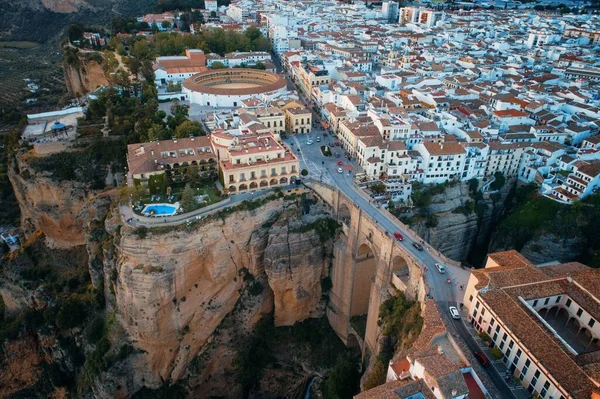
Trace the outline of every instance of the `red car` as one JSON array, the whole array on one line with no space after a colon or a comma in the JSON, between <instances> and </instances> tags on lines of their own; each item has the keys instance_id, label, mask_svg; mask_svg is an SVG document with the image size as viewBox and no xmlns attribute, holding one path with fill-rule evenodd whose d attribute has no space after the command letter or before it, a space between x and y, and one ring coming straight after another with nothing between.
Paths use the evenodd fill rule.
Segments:
<instances>
[{"instance_id":1,"label":"red car","mask_svg":"<svg viewBox=\"0 0 600 399\"><path fill-rule=\"evenodd\" d=\"M340 159L337 163L338 166L342 166L343 164L343 163Z\"/></svg>"},{"instance_id":2,"label":"red car","mask_svg":"<svg viewBox=\"0 0 600 399\"><path fill-rule=\"evenodd\" d=\"M339 146L340 145L338 141L336 141L335 143L334 141L334 146Z\"/></svg>"},{"instance_id":3,"label":"red car","mask_svg":"<svg viewBox=\"0 0 600 399\"><path fill-rule=\"evenodd\" d=\"M404 238L401 234L400 232L394 232L394 237L399 241L403 241L404 239Z\"/></svg>"},{"instance_id":4,"label":"red car","mask_svg":"<svg viewBox=\"0 0 600 399\"><path fill-rule=\"evenodd\" d=\"M476 359L480 362L482 366L486 367L490 365L490 363L488 359L484 353L480 352L474 352L473 354Z\"/></svg>"}]
</instances>

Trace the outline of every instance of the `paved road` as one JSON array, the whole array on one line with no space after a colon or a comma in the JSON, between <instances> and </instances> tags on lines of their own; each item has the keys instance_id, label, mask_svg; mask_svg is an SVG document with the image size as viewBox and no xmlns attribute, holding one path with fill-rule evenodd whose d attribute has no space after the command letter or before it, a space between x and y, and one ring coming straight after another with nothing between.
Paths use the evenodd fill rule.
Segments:
<instances>
[{"instance_id":1,"label":"paved road","mask_svg":"<svg viewBox=\"0 0 600 399\"><path fill-rule=\"evenodd\" d=\"M430 250L420 251L413 247L411 236L397 221L384 213L365 197L353 183L353 177L346 172L338 173L338 161L343 160L342 170L350 169L353 173L358 170L358 166L344 158L344 151L339 147L331 146L333 153L340 152L340 158L323 156L320 149L321 145L336 141L335 137L323 137L323 131L317 128L311 134L290 136L285 140L300 158L301 168L307 169L311 178L336 187L349 197L362 211L371 217L381 226L391 234L396 231L401 232L405 239L402 243L407 251L423 265L428 267L425 276L430 293L438 305L439 310L443 312L450 306L458 306L462 301L462 291L459 286L466 286L471 271L442 262L444 261ZM495 367L487 367L485 371L500 393L503 398L523 398L523 390L514 391L509 388L503 379L503 371L501 366L497 366L500 370ZM458 333L464 340L471 351L481 351L480 347L460 319L451 321ZM440 274L435 267L435 263L445 264L446 274ZM312 145L307 143L309 139L314 141ZM316 142L317 137L321 137L321 142ZM447 284L447 278L452 282ZM519 392L516 397L514 392Z\"/></svg>"},{"instance_id":2,"label":"paved road","mask_svg":"<svg viewBox=\"0 0 600 399\"><path fill-rule=\"evenodd\" d=\"M275 190L270 188L264 190L241 193L231 196L228 201L222 201L213 207L201 208L196 211L185 214L185 218L180 218L175 215L175 220L165 217L157 217L151 221L145 221L136 220L131 207L126 205L121 205L120 209L122 220L132 227L147 226L145 227L160 226L167 226L180 225L188 221L192 221L199 217L214 213L225 208L235 206L245 200L253 200L271 193ZM284 191L297 188L299 187L294 184L291 185L277 187Z\"/></svg>"}]
</instances>

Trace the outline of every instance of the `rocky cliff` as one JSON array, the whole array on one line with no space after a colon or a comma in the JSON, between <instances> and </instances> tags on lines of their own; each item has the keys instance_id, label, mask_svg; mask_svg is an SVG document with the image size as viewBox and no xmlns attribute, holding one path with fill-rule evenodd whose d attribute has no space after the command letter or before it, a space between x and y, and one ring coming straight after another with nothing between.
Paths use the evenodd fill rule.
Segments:
<instances>
[{"instance_id":1,"label":"rocky cliff","mask_svg":"<svg viewBox=\"0 0 600 399\"><path fill-rule=\"evenodd\" d=\"M8 174L21 210L21 227L26 237L39 229L45 234L49 244L57 247L68 248L85 244L86 240L83 229L84 221L80 216L87 202L95 193L91 191L82 183L69 181L59 182L41 174L37 174L27 165L27 154L23 156L17 156L14 166L9 169ZM87 212L93 212L90 208Z\"/></svg>"},{"instance_id":2,"label":"rocky cliff","mask_svg":"<svg viewBox=\"0 0 600 399\"><path fill-rule=\"evenodd\" d=\"M274 302L275 325L288 325L322 313L320 280L327 274L330 252L315 230L298 228L328 215L321 204L312 204L309 212L304 212L297 202L278 197L255 209L244 209L203 220L192 226L178 229L157 228L146 231L123 226L116 211L106 222L108 232L113 235L115 250L106 249L102 269L107 289L114 293L114 305L118 319L136 348L140 350L133 379L128 383L134 390L142 386L157 387L165 380L176 381L185 376L193 359L206 350L205 345L215 339L219 325L238 305L245 309L245 324L238 327L249 330L262 313L272 311ZM213 363L217 358L205 360L212 376L225 373L226 363ZM240 306L242 296L247 298Z\"/></svg>"},{"instance_id":3,"label":"rocky cliff","mask_svg":"<svg viewBox=\"0 0 600 399\"><path fill-rule=\"evenodd\" d=\"M470 191L468 182L461 182L447 187L442 193L431 196L429 205L424 209L415 209L408 215L413 217L414 222L410 225L421 237L435 248L450 258L457 261L467 261L470 255L476 247L487 246L487 239L493 220L500 215L503 209L503 202L509 191L509 185L505 185L495 198L487 195L477 201L477 206L472 205L474 200ZM418 217L419 213L430 215L427 220Z\"/></svg>"}]
</instances>

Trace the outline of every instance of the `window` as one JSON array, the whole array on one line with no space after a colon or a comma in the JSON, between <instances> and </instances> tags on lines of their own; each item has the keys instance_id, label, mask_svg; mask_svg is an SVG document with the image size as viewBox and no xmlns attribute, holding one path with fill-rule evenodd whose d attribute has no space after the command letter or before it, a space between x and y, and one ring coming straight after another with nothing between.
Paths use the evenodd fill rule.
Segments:
<instances>
[{"instance_id":1,"label":"window","mask_svg":"<svg viewBox=\"0 0 600 399\"><path fill-rule=\"evenodd\" d=\"M496 332L498 333L500 329L500 328L499 324L497 327L496 325Z\"/></svg>"},{"instance_id":2,"label":"window","mask_svg":"<svg viewBox=\"0 0 600 399\"><path fill-rule=\"evenodd\" d=\"M485 311L486 311L484 307L482 310L482 314L481 312L482 316L485 315Z\"/></svg>"},{"instance_id":3,"label":"window","mask_svg":"<svg viewBox=\"0 0 600 399\"><path fill-rule=\"evenodd\" d=\"M562 297L560 296L558 296L555 301L555 303L559 303Z\"/></svg>"},{"instance_id":4,"label":"window","mask_svg":"<svg viewBox=\"0 0 600 399\"><path fill-rule=\"evenodd\" d=\"M570 307L571 303L572 303L571 299L567 299L566 303L566 307Z\"/></svg>"},{"instance_id":5,"label":"window","mask_svg":"<svg viewBox=\"0 0 600 399\"><path fill-rule=\"evenodd\" d=\"M591 318L588 323L589 328L590 327L593 327L595 324L595 320L592 318Z\"/></svg>"},{"instance_id":6,"label":"window","mask_svg":"<svg viewBox=\"0 0 600 399\"><path fill-rule=\"evenodd\" d=\"M492 318L490 324L492 327L495 323L495 319Z\"/></svg>"},{"instance_id":7,"label":"window","mask_svg":"<svg viewBox=\"0 0 600 399\"><path fill-rule=\"evenodd\" d=\"M548 305L550 298L546 298L544 302L544 305Z\"/></svg>"},{"instance_id":8,"label":"window","mask_svg":"<svg viewBox=\"0 0 600 399\"><path fill-rule=\"evenodd\" d=\"M582 315L583 311L581 308L579 308L576 314L577 314L578 318L579 317Z\"/></svg>"},{"instance_id":9,"label":"window","mask_svg":"<svg viewBox=\"0 0 600 399\"><path fill-rule=\"evenodd\" d=\"M477 302L475 308L478 309L480 305L480 302Z\"/></svg>"},{"instance_id":10,"label":"window","mask_svg":"<svg viewBox=\"0 0 600 399\"><path fill-rule=\"evenodd\" d=\"M514 341L510 340L509 339L509 343L508 347L512 349L514 345Z\"/></svg>"},{"instance_id":11,"label":"window","mask_svg":"<svg viewBox=\"0 0 600 399\"><path fill-rule=\"evenodd\" d=\"M502 339L502 341L505 341L507 337L507 333L504 333Z\"/></svg>"},{"instance_id":12,"label":"window","mask_svg":"<svg viewBox=\"0 0 600 399\"><path fill-rule=\"evenodd\" d=\"M542 390L541 390L540 394L542 398L546 398L545 397L549 389L550 385L549 381L546 381L543 386Z\"/></svg>"},{"instance_id":13,"label":"window","mask_svg":"<svg viewBox=\"0 0 600 399\"><path fill-rule=\"evenodd\" d=\"M536 370L532 379L531 384L534 388L535 387L538 381L540 374L540 370Z\"/></svg>"},{"instance_id":14,"label":"window","mask_svg":"<svg viewBox=\"0 0 600 399\"><path fill-rule=\"evenodd\" d=\"M469 300L471 303L473 300L473 295L470 295Z\"/></svg>"},{"instance_id":15,"label":"window","mask_svg":"<svg viewBox=\"0 0 600 399\"><path fill-rule=\"evenodd\" d=\"M538 304L538 300L534 300L533 305L531 306L536 307Z\"/></svg>"}]
</instances>

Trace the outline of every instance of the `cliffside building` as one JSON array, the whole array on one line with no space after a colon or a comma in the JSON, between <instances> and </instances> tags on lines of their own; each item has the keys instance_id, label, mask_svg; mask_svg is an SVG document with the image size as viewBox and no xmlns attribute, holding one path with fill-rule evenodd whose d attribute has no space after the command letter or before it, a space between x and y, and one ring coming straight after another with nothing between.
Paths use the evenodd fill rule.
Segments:
<instances>
[{"instance_id":1,"label":"cliffside building","mask_svg":"<svg viewBox=\"0 0 600 399\"><path fill-rule=\"evenodd\" d=\"M216 174L217 170L216 155L213 150L209 137L191 137L132 144L128 145L127 159L129 172L136 183L147 185L150 177L159 174L167 174L169 178L176 181L183 180L186 171L189 166L198 166L200 175Z\"/></svg>"},{"instance_id":2,"label":"cliffside building","mask_svg":"<svg viewBox=\"0 0 600 399\"><path fill-rule=\"evenodd\" d=\"M286 147L278 142L272 132L254 134L254 133L235 136L222 131L216 131L210 136L219 160L223 186L232 194L271 187L286 185L295 182L299 175L299 163L297 157Z\"/></svg>"}]
</instances>

